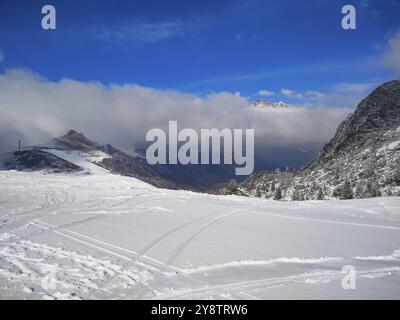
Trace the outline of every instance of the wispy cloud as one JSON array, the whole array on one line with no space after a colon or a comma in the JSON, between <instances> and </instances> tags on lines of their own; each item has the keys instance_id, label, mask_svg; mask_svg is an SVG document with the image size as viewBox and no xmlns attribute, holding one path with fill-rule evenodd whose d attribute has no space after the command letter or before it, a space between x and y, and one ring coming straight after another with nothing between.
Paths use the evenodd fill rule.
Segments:
<instances>
[{"instance_id":1,"label":"wispy cloud","mask_svg":"<svg viewBox=\"0 0 400 320\"><path fill-rule=\"evenodd\" d=\"M377 82L360 82L352 83L346 82L344 83L338 83L331 86L331 90L337 92L345 93L350 92L364 92L369 90L375 86Z\"/></svg>"},{"instance_id":2,"label":"wispy cloud","mask_svg":"<svg viewBox=\"0 0 400 320\"><path fill-rule=\"evenodd\" d=\"M0 61L1 63L4 59L4 53L2 49L0 49Z\"/></svg>"},{"instance_id":3,"label":"wispy cloud","mask_svg":"<svg viewBox=\"0 0 400 320\"><path fill-rule=\"evenodd\" d=\"M256 71L251 73L247 73L227 75L200 80L183 87L183 89L192 88L201 85L223 83L230 83L248 81L252 81L278 78L296 75L307 74L329 74L333 72L347 72L350 70L361 70L369 67L370 61L368 60L359 60L353 61L354 60L338 63L327 63L308 65L294 66L285 68Z\"/></svg>"},{"instance_id":4,"label":"wispy cloud","mask_svg":"<svg viewBox=\"0 0 400 320\"><path fill-rule=\"evenodd\" d=\"M316 90L308 90L303 93L304 97L304 105L309 105L319 107L338 107L355 108L357 104L373 90L378 84L378 82L362 82L358 83L339 83L331 85L328 89L324 91Z\"/></svg>"},{"instance_id":5,"label":"wispy cloud","mask_svg":"<svg viewBox=\"0 0 400 320\"><path fill-rule=\"evenodd\" d=\"M304 98L304 94L296 92L296 91L290 89L282 88L280 91L281 94L287 97L291 98L295 98L300 99Z\"/></svg>"},{"instance_id":6,"label":"wispy cloud","mask_svg":"<svg viewBox=\"0 0 400 320\"><path fill-rule=\"evenodd\" d=\"M97 38L110 42L128 42L151 43L155 43L167 40L174 37L181 36L184 34L183 23L179 21L167 21L152 23L154 22L131 21L112 26L96 26L93 30Z\"/></svg>"},{"instance_id":7,"label":"wispy cloud","mask_svg":"<svg viewBox=\"0 0 400 320\"><path fill-rule=\"evenodd\" d=\"M390 39L387 45L387 47L383 56L383 63L385 67L393 70L398 74L400 74L400 31L399 31Z\"/></svg>"},{"instance_id":8,"label":"wispy cloud","mask_svg":"<svg viewBox=\"0 0 400 320\"><path fill-rule=\"evenodd\" d=\"M313 89L304 91L298 91L282 88L279 93L288 98L296 100L295 104L298 106L302 106L322 108L326 107L333 108L355 108L360 101L370 93L373 89L379 85L382 81L378 81L374 82L359 82L337 83L331 85L321 90L317 90Z\"/></svg>"},{"instance_id":9,"label":"wispy cloud","mask_svg":"<svg viewBox=\"0 0 400 320\"><path fill-rule=\"evenodd\" d=\"M359 16L366 21L370 21L372 19L379 19L384 16L386 12L391 11L400 12L400 2L397 0L359 0L358 9L359 7L362 11Z\"/></svg>"},{"instance_id":10,"label":"wispy cloud","mask_svg":"<svg viewBox=\"0 0 400 320\"><path fill-rule=\"evenodd\" d=\"M267 90L260 90L259 92L258 90L258 95L266 97L271 96L273 96L275 93L273 91Z\"/></svg>"}]
</instances>

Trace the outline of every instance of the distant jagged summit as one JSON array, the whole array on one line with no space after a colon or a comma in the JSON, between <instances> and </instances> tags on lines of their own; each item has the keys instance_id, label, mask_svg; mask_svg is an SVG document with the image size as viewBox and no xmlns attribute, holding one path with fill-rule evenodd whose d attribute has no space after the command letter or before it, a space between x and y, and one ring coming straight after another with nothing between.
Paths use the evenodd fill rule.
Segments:
<instances>
[{"instance_id":1,"label":"distant jagged summit","mask_svg":"<svg viewBox=\"0 0 400 320\"><path fill-rule=\"evenodd\" d=\"M270 107L275 108L285 108L289 106L285 103L281 101L277 102L273 102L266 99L258 99L250 104L251 107L256 108Z\"/></svg>"},{"instance_id":2,"label":"distant jagged summit","mask_svg":"<svg viewBox=\"0 0 400 320\"><path fill-rule=\"evenodd\" d=\"M90 140L84 136L85 135L74 130L69 130L66 135L56 138L55 138L50 142L54 145L72 149L79 150L86 150L84 151L96 149L98 148L98 144Z\"/></svg>"},{"instance_id":3,"label":"distant jagged summit","mask_svg":"<svg viewBox=\"0 0 400 320\"><path fill-rule=\"evenodd\" d=\"M69 130L66 135L66 136L70 136L79 133L77 131L73 130Z\"/></svg>"}]
</instances>

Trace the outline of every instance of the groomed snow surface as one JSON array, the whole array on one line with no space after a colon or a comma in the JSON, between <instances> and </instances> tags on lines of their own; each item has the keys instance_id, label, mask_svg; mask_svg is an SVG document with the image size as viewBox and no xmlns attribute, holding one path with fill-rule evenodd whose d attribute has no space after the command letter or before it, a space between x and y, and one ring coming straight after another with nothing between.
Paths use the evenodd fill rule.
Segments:
<instances>
[{"instance_id":1,"label":"groomed snow surface","mask_svg":"<svg viewBox=\"0 0 400 320\"><path fill-rule=\"evenodd\" d=\"M0 299L330 299L400 299L400 198L394 197L341 201L281 202L270 200L230 196L216 196L180 191L157 189L133 178L109 174L100 169L94 174L49 174L6 171L0 172ZM352 265L356 271L356 290L342 289L342 267Z\"/></svg>"}]
</instances>

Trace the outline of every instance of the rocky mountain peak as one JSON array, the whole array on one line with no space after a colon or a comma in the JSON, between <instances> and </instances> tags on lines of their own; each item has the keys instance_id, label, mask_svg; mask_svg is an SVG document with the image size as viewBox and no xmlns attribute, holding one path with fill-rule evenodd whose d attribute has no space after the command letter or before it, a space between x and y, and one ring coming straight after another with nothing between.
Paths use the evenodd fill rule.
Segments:
<instances>
[{"instance_id":1,"label":"rocky mountain peak","mask_svg":"<svg viewBox=\"0 0 400 320\"><path fill-rule=\"evenodd\" d=\"M376 89L358 105L355 111L348 121L354 131L363 132L369 132L371 129L383 131L390 129L395 125L399 125L400 113L400 80L393 80L395 81L388 82L380 86Z\"/></svg>"},{"instance_id":2,"label":"rocky mountain peak","mask_svg":"<svg viewBox=\"0 0 400 320\"><path fill-rule=\"evenodd\" d=\"M85 135L74 130L69 130L66 135L56 138L52 140L52 143L58 146L74 149L79 150L90 150L98 148L98 144L90 140L84 136Z\"/></svg>"},{"instance_id":3,"label":"rocky mountain peak","mask_svg":"<svg viewBox=\"0 0 400 320\"><path fill-rule=\"evenodd\" d=\"M324 147L318 157L309 164L308 168L312 168L340 154L348 152L361 145L369 144L373 145L378 135L392 129L396 129L400 124L400 80L394 80L383 84L377 88L369 95L359 103L354 113L349 116L346 120L341 123L337 130L335 135Z\"/></svg>"},{"instance_id":4,"label":"rocky mountain peak","mask_svg":"<svg viewBox=\"0 0 400 320\"><path fill-rule=\"evenodd\" d=\"M78 132L74 130L69 130L66 135L67 136L71 136L77 134Z\"/></svg>"},{"instance_id":5,"label":"rocky mountain peak","mask_svg":"<svg viewBox=\"0 0 400 320\"><path fill-rule=\"evenodd\" d=\"M266 99L259 99L251 103L251 107L256 108L270 107L275 108L283 108L288 107L288 105L281 101L277 102L273 102Z\"/></svg>"}]
</instances>

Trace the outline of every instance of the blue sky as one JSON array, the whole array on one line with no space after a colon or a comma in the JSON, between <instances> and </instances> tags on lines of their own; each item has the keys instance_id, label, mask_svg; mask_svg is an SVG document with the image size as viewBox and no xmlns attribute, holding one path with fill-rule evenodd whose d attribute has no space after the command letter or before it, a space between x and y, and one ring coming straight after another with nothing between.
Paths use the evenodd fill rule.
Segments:
<instances>
[{"instance_id":1,"label":"blue sky","mask_svg":"<svg viewBox=\"0 0 400 320\"><path fill-rule=\"evenodd\" d=\"M107 84L133 83L160 89L170 89L202 95L221 91L240 92L242 96L257 99L259 90L265 90L275 93L267 98L274 100L283 100L290 103L304 103L305 97L316 97L321 92L330 94L355 88L362 91L378 83L395 78L397 70L383 67L382 59L392 39L400 29L400 0L313 0L303 1L297 0L263 1L259 0L233 1L217 0L187 1L66 1L42 1L2 0L0 4L0 71L16 68L30 69L55 82L65 77L83 81L97 81ZM346 4L353 4L357 10L357 30L344 31L341 27L341 7ZM45 31L41 27L41 7L45 4L55 5L57 12L57 29ZM352 100L331 100L343 107Z\"/></svg>"}]
</instances>

